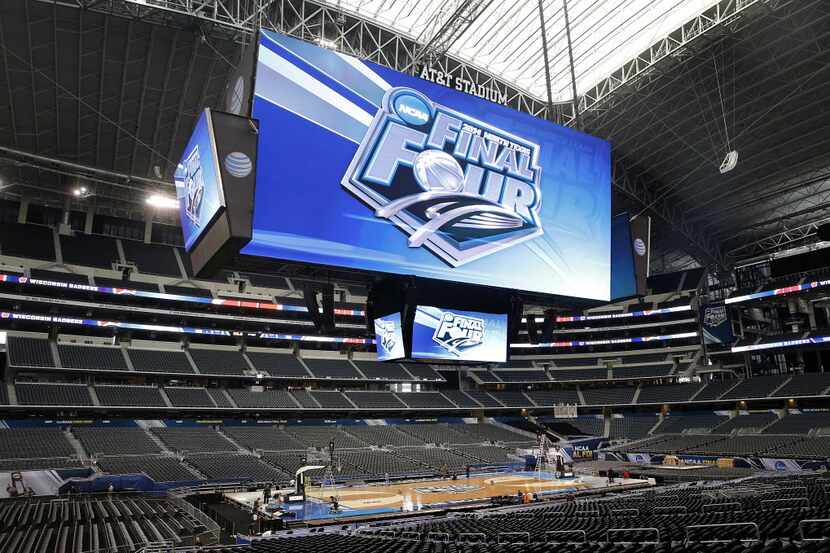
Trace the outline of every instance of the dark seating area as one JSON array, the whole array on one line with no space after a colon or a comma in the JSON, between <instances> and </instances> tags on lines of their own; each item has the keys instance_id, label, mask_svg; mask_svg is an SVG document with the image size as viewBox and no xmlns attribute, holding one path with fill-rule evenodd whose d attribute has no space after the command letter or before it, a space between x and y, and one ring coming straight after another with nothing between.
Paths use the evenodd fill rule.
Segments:
<instances>
[{"instance_id":1,"label":"dark seating area","mask_svg":"<svg viewBox=\"0 0 830 553\"><path fill-rule=\"evenodd\" d=\"M96 463L103 472L114 474L134 474L143 473L157 482L166 482L189 481L202 479L198 474L190 470L176 458L168 456L150 455L141 455L143 456L101 457Z\"/></svg>"},{"instance_id":2,"label":"dark seating area","mask_svg":"<svg viewBox=\"0 0 830 553\"><path fill-rule=\"evenodd\" d=\"M77 233L71 236L63 235L59 236L64 263L108 269L112 268L114 263L119 263L119 256L115 240L110 237Z\"/></svg>"},{"instance_id":3,"label":"dark seating area","mask_svg":"<svg viewBox=\"0 0 830 553\"><path fill-rule=\"evenodd\" d=\"M404 367L412 376L416 380L442 381L445 379L430 366L426 364L410 363L404 363Z\"/></svg>"},{"instance_id":4,"label":"dark seating area","mask_svg":"<svg viewBox=\"0 0 830 553\"><path fill-rule=\"evenodd\" d=\"M117 371L126 371L128 368L121 348L115 347L78 345L60 343L57 346L62 367L81 369L110 370Z\"/></svg>"},{"instance_id":5,"label":"dark seating area","mask_svg":"<svg viewBox=\"0 0 830 553\"><path fill-rule=\"evenodd\" d=\"M673 384L669 385L656 385L650 386L642 385L637 403L639 404L658 403L678 403L690 400L697 391L701 389L701 385L697 384Z\"/></svg>"},{"instance_id":6,"label":"dark seating area","mask_svg":"<svg viewBox=\"0 0 830 553\"><path fill-rule=\"evenodd\" d=\"M15 461L10 460L65 458L73 456L75 452L62 431L57 428L6 428L0 430L0 459L9 467L19 463L15 468L23 468L29 466L29 462ZM53 461L45 461L47 465Z\"/></svg>"},{"instance_id":7,"label":"dark seating area","mask_svg":"<svg viewBox=\"0 0 830 553\"><path fill-rule=\"evenodd\" d=\"M251 370L240 351L236 350L190 348L189 353L201 374L218 375L241 375Z\"/></svg>"},{"instance_id":8,"label":"dark seating area","mask_svg":"<svg viewBox=\"0 0 830 553\"><path fill-rule=\"evenodd\" d=\"M347 358L336 359L334 358L306 358L303 359L305 364L312 373L314 377L321 379L344 379L349 380L362 378L360 376Z\"/></svg>"},{"instance_id":9,"label":"dark seating area","mask_svg":"<svg viewBox=\"0 0 830 553\"><path fill-rule=\"evenodd\" d=\"M157 427L150 429L152 433L164 442L170 450L183 453L226 452L235 452L239 450L233 444L211 428L171 427Z\"/></svg>"},{"instance_id":10,"label":"dark seating area","mask_svg":"<svg viewBox=\"0 0 830 553\"><path fill-rule=\"evenodd\" d=\"M420 392L418 393L397 393L396 395L407 407L415 409L452 409L456 407L454 403L449 400L445 395L439 392Z\"/></svg>"},{"instance_id":11,"label":"dark seating area","mask_svg":"<svg viewBox=\"0 0 830 553\"><path fill-rule=\"evenodd\" d=\"M588 405L632 404L636 387L625 386L611 388L582 388L582 394L586 404Z\"/></svg>"},{"instance_id":12,"label":"dark seating area","mask_svg":"<svg viewBox=\"0 0 830 553\"><path fill-rule=\"evenodd\" d=\"M397 363L390 363L366 360L354 360L353 362L367 379L376 380L408 381L412 380L412 376L404 370L403 366Z\"/></svg>"},{"instance_id":13,"label":"dark seating area","mask_svg":"<svg viewBox=\"0 0 830 553\"><path fill-rule=\"evenodd\" d=\"M211 408L215 407L214 403L211 399L211 397L204 388L196 387L177 387L167 386L164 390L171 404L175 407L179 407L196 408L200 407Z\"/></svg>"},{"instance_id":14,"label":"dark seating area","mask_svg":"<svg viewBox=\"0 0 830 553\"><path fill-rule=\"evenodd\" d=\"M195 373L183 351L156 349L158 350L142 349L128 349L127 352L135 370L141 372L165 373L188 374Z\"/></svg>"},{"instance_id":15,"label":"dark seating area","mask_svg":"<svg viewBox=\"0 0 830 553\"><path fill-rule=\"evenodd\" d=\"M10 365L18 367L54 367L55 364L48 339L42 338L26 337L16 336L9 336L7 343L7 357Z\"/></svg>"},{"instance_id":16,"label":"dark seating area","mask_svg":"<svg viewBox=\"0 0 830 553\"><path fill-rule=\"evenodd\" d=\"M19 382L14 385L18 403L22 405L47 405L88 406L93 404L87 385L83 384L51 383L37 383Z\"/></svg>"},{"instance_id":17,"label":"dark seating area","mask_svg":"<svg viewBox=\"0 0 830 553\"><path fill-rule=\"evenodd\" d=\"M160 448L143 429L135 427L81 427L75 426L72 430L73 435L80 441L87 453L94 456L152 455L162 453Z\"/></svg>"},{"instance_id":18,"label":"dark seating area","mask_svg":"<svg viewBox=\"0 0 830 553\"><path fill-rule=\"evenodd\" d=\"M772 395L774 397L795 397L825 395L830 387L830 373L822 373L820 374L815 374L795 375L782 387L775 391Z\"/></svg>"},{"instance_id":19,"label":"dark seating area","mask_svg":"<svg viewBox=\"0 0 830 553\"><path fill-rule=\"evenodd\" d=\"M275 353L249 350L245 353L257 370L266 373L273 377L298 378L310 378L311 376L299 360L292 353Z\"/></svg>"},{"instance_id":20,"label":"dark seating area","mask_svg":"<svg viewBox=\"0 0 830 553\"><path fill-rule=\"evenodd\" d=\"M55 261L55 247L53 230L48 227L37 225L13 223L5 223L0 226L0 255L50 261Z\"/></svg>"},{"instance_id":21,"label":"dark seating area","mask_svg":"<svg viewBox=\"0 0 830 553\"><path fill-rule=\"evenodd\" d=\"M342 394L339 392L317 391L312 391L310 394L321 408L346 409L355 409L354 405Z\"/></svg>"},{"instance_id":22,"label":"dark seating area","mask_svg":"<svg viewBox=\"0 0 830 553\"><path fill-rule=\"evenodd\" d=\"M97 396L101 404L107 406L140 407L167 407L157 387L153 386L134 386L112 385L96 385L94 389Z\"/></svg>"},{"instance_id":23,"label":"dark seating area","mask_svg":"<svg viewBox=\"0 0 830 553\"><path fill-rule=\"evenodd\" d=\"M289 409L296 409L298 406L288 391L282 390L271 390L255 391L245 388L232 388L227 390L239 408L266 408Z\"/></svg>"},{"instance_id":24,"label":"dark seating area","mask_svg":"<svg viewBox=\"0 0 830 553\"><path fill-rule=\"evenodd\" d=\"M406 406L395 394L388 392L356 392L346 392L346 396L356 405L360 408L365 409L396 409L405 408Z\"/></svg>"},{"instance_id":25,"label":"dark seating area","mask_svg":"<svg viewBox=\"0 0 830 553\"><path fill-rule=\"evenodd\" d=\"M126 261L135 263L141 273L151 274L174 277L181 277L181 272L178 265L173 248L166 245L147 243L131 240L123 240L121 241Z\"/></svg>"},{"instance_id":26,"label":"dark seating area","mask_svg":"<svg viewBox=\"0 0 830 553\"><path fill-rule=\"evenodd\" d=\"M530 391L525 394L528 397L538 406L552 406L562 404L579 404L579 398L576 389L564 389L562 390L552 390L546 391L542 390Z\"/></svg>"}]
</instances>

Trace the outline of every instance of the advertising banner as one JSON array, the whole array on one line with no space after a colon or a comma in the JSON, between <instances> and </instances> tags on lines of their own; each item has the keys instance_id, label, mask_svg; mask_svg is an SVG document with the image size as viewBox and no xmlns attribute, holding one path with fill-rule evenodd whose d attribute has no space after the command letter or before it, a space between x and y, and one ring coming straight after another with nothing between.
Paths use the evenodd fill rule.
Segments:
<instances>
[{"instance_id":1,"label":"advertising banner","mask_svg":"<svg viewBox=\"0 0 830 553\"><path fill-rule=\"evenodd\" d=\"M731 344L734 340L730 314L728 308L724 305L705 305L700 307L700 322L703 340L705 344L709 345L714 344Z\"/></svg>"}]
</instances>

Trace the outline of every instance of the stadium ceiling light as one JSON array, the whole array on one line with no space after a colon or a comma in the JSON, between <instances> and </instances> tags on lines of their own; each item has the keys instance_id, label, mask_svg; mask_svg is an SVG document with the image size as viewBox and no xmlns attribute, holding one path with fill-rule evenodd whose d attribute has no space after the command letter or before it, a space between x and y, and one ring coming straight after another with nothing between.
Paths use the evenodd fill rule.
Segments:
<instances>
[{"instance_id":1,"label":"stadium ceiling light","mask_svg":"<svg viewBox=\"0 0 830 553\"><path fill-rule=\"evenodd\" d=\"M162 209L176 209L179 207L179 203L177 199L168 197L160 194L152 194L146 199L146 203L151 206Z\"/></svg>"}]
</instances>

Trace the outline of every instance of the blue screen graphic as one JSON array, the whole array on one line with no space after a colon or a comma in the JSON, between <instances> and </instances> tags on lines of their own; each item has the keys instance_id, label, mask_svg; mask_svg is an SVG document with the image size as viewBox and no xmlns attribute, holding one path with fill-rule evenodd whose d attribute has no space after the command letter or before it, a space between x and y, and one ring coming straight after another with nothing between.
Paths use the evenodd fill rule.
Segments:
<instances>
[{"instance_id":1,"label":"blue screen graphic","mask_svg":"<svg viewBox=\"0 0 830 553\"><path fill-rule=\"evenodd\" d=\"M174 176L185 248L189 251L225 203L221 177L208 112L204 111L199 117L183 155L178 165Z\"/></svg>"},{"instance_id":2,"label":"blue screen graphic","mask_svg":"<svg viewBox=\"0 0 830 553\"><path fill-rule=\"evenodd\" d=\"M428 306L417 306L412 333L412 358L502 363L506 362L507 344L507 314L494 314L446 309Z\"/></svg>"},{"instance_id":3,"label":"blue screen graphic","mask_svg":"<svg viewBox=\"0 0 830 553\"><path fill-rule=\"evenodd\" d=\"M376 338L377 360L382 361L401 359L405 357L405 348L403 338L401 314L397 312L386 316L375 318L374 323Z\"/></svg>"},{"instance_id":4,"label":"blue screen graphic","mask_svg":"<svg viewBox=\"0 0 830 553\"><path fill-rule=\"evenodd\" d=\"M628 213L622 213L613 218L611 224L611 234L612 238L611 249L611 300L622 298L637 296L637 288L636 275L629 219Z\"/></svg>"},{"instance_id":5,"label":"blue screen graphic","mask_svg":"<svg viewBox=\"0 0 830 553\"><path fill-rule=\"evenodd\" d=\"M265 30L259 45L253 113L260 127L253 238L241 252L251 255L544 293L606 300L610 297L610 147L607 142L442 86Z\"/></svg>"}]
</instances>

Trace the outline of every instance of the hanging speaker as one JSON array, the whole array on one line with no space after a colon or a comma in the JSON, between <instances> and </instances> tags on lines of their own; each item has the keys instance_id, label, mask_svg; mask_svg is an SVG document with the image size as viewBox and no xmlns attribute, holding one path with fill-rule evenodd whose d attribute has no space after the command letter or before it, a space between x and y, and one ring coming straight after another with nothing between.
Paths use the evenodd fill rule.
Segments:
<instances>
[{"instance_id":1,"label":"hanging speaker","mask_svg":"<svg viewBox=\"0 0 830 553\"><path fill-rule=\"evenodd\" d=\"M830 223L826 223L817 227L817 235L821 241L830 241Z\"/></svg>"}]
</instances>

